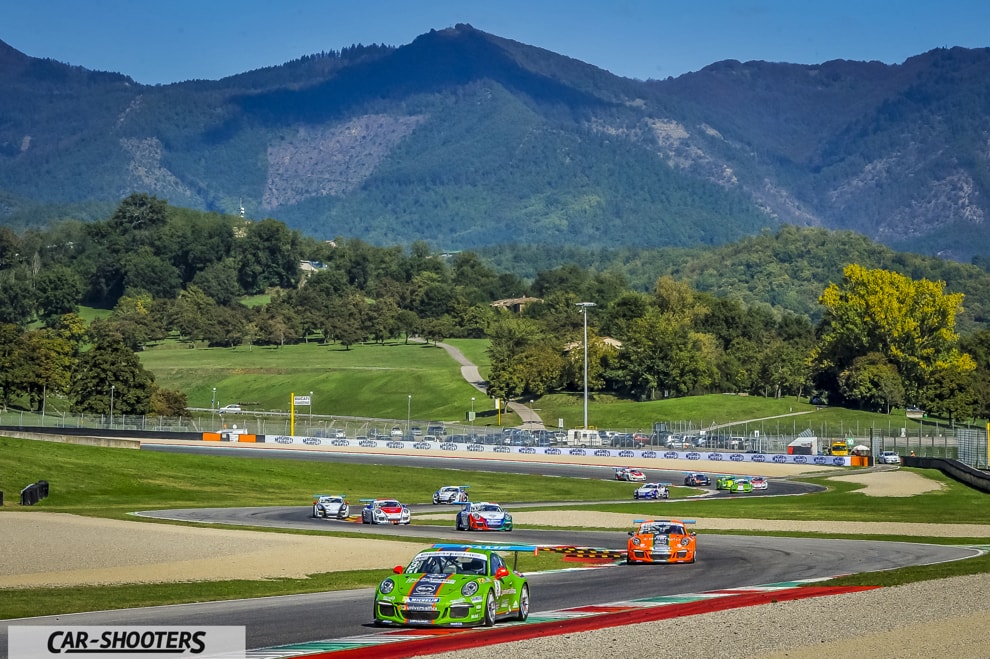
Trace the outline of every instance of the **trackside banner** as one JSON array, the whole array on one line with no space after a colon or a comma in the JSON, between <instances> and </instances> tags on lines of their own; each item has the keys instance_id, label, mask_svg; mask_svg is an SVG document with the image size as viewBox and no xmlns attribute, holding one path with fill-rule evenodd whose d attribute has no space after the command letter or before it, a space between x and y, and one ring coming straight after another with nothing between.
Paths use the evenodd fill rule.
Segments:
<instances>
[{"instance_id":1,"label":"trackside banner","mask_svg":"<svg viewBox=\"0 0 990 659\"><path fill-rule=\"evenodd\" d=\"M599 458L623 458L637 461L655 459L694 461L708 461L738 463L802 464L828 466L850 466L852 459L848 456L803 455L717 451L680 451L660 449L651 450L597 447L582 448L561 446L549 447L527 447L485 444L471 444L437 441L404 441L385 439L356 439L266 435L258 439L264 443L290 447L317 446L329 448L345 448L351 451L363 448L401 452L439 451L466 457L506 455L567 456Z\"/></svg>"},{"instance_id":2,"label":"trackside banner","mask_svg":"<svg viewBox=\"0 0 990 659\"><path fill-rule=\"evenodd\" d=\"M96 659L132 659L154 657L165 659L198 658L225 659L244 659L246 655L245 626L209 626L205 627L185 626L25 626L17 625L8 627L8 659L41 659L55 657L83 656Z\"/></svg>"}]
</instances>

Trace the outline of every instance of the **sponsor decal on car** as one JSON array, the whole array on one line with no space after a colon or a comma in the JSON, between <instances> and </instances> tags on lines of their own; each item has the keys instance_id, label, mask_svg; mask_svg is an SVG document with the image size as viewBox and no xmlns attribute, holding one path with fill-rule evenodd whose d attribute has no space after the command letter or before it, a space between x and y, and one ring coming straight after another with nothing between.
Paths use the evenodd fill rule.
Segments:
<instances>
[{"instance_id":1,"label":"sponsor decal on car","mask_svg":"<svg viewBox=\"0 0 990 659\"><path fill-rule=\"evenodd\" d=\"M404 448L404 443L400 442L391 441L386 444L387 448L398 449L400 449Z\"/></svg>"},{"instance_id":2,"label":"sponsor decal on car","mask_svg":"<svg viewBox=\"0 0 990 659\"><path fill-rule=\"evenodd\" d=\"M580 456L584 456L588 454L584 449L578 448L573 448L568 451L569 455Z\"/></svg>"},{"instance_id":3,"label":"sponsor decal on car","mask_svg":"<svg viewBox=\"0 0 990 659\"><path fill-rule=\"evenodd\" d=\"M458 444L448 442L440 444L440 449L446 451L454 451L458 450Z\"/></svg>"},{"instance_id":4,"label":"sponsor decal on car","mask_svg":"<svg viewBox=\"0 0 990 659\"><path fill-rule=\"evenodd\" d=\"M772 462L777 463L786 463L787 461L787 457L783 455L774 455L772 458Z\"/></svg>"},{"instance_id":5,"label":"sponsor decal on car","mask_svg":"<svg viewBox=\"0 0 990 659\"><path fill-rule=\"evenodd\" d=\"M702 458L701 454L700 454L696 452L689 452L691 453L687 453L685 457L689 460L699 460Z\"/></svg>"},{"instance_id":6,"label":"sponsor decal on car","mask_svg":"<svg viewBox=\"0 0 990 659\"><path fill-rule=\"evenodd\" d=\"M623 450L618 452L618 457L625 457L623 458L635 457L635 453L633 451L627 450Z\"/></svg>"},{"instance_id":7,"label":"sponsor decal on car","mask_svg":"<svg viewBox=\"0 0 990 659\"><path fill-rule=\"evenodd\" d=\"M521 454L536 454L536 449L532 447L521 447L518 452Z\"/></svg>"},{"instance_id":8,"label":"sponsor decal on car","mask_svg":"<svg viewBox=\"0 0 990 659\"><path fill-rule=\"evenodd\" d=\"M485 452L485 446L478 444L471 444L467 446L467 450L471 452Z\"/></svg>"},{"instance_id":9,"label":"sponsor decal on car","mask_svg":"<svg viewBox=\"0 0 990 659\"><path fill-rule=\"evenodd\" d=\"M560 449L556 448L545 448L544 450L544 454L549 455L561 455L562 453Z\"/></svg>"},{"instance_id":10,"label":"sponsor decal on car","mask_svg":"<svg viewBox=\"0 0 990 659\"><path fill-rule=\"evenodd\" d=\"M276 436L274 439L275 442L281 444L290 444L294 443L294 438L290 436Z\"/></svg>"},{"instance_id":11,"label":"sponsor decal on car","mask_svg":"<svg viewBox=\"0 0 990 659\"><path fill-rule=\"evenodd\" d=\"M611 456L611 452L609 450L605 449L599 449L594 452L594 456L599 457L609 457Z\"/></svg>"},{"instance_id":12,"label":"sponsor decal on car","mask_svg":"<svg viewBox=\"0 0 990 659\"><path fill-rule=\"evenodd\" d=\"M762 454L755 454L751 455L751 462L757 462L761 463L765 462L766 458L766 456Z\"/></svg>"},{"instance_id":13,"label":"sponsor decal on car","mask_svg":"<svg viewBox=\"0 0 990 659\"><path fill-rule=\"evenodd\" d=\"M745 460L745 456L741 454L736 453L729 456L729 460L735 462L740 462Z\"/></svg>"},{"instance_id":14,"label":"sponsor decal on car","mask_svg":"<svg viewBox=\"0 0 990 659\"><path fill-rule=\"evenodd\" d=\"M318 438L312 437L307 437L303 439L303 443L307 445L320 445L322 441Z\"/></svg>"},{"instance_id":15,"label":"sponsor decal on car","mask_svg":"<svg viewBox=\"0 0 990 659\"><path fill-rule=\"evenodd\" d=\"M413 448L419 450L427 450L431 448L432 444L428 442L417 442L413 444Z\"/></svg>"},{"instance_id":16,"label":"sponsor decal on car","mask_svg":"<svg viewBox=\"0 0 990 659\"><path fill-rule=\"evenodd\" d=\"M359 446L364 447L377 447L377 441L373 440L362 440L359 442Z\"/></svg>"},{"instance_id":17,"label":"sponsor decal on car","mask_svg":"<svg viewBox=\"0 0 990 659\"><path fill-rule=\"evenodd\" d=\"M333 446L341 447L345 446L349 446L350 444L349 440L345 439L335 439L331 442Z\"/></svg>"}]
</instances>

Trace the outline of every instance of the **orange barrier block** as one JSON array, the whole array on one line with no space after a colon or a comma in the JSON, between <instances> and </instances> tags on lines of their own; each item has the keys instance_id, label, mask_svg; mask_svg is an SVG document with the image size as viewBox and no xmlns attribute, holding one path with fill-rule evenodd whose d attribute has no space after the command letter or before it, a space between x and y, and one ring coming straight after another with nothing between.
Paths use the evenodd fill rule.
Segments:
<instances>
[{"instance_id":1,"label":"orange barrier block","mask_svg":"<svg viewBox=\"0 0 990 659\"><path fill-rule=\"evenodd\" d=\"M221 437L220 433L203 433L202 440L205 441L221 441Z\"/></svg>"},{"instance_id":2,"label":"orange barrier block","mask_svg":"<svg viewBox=\"0 0 990 659\"><path fill-rule=\"evenodd\" d=\"M237 441L241 442L250 443L257 443L257 435L239 435Z\"/></svg>"}]
</instances>

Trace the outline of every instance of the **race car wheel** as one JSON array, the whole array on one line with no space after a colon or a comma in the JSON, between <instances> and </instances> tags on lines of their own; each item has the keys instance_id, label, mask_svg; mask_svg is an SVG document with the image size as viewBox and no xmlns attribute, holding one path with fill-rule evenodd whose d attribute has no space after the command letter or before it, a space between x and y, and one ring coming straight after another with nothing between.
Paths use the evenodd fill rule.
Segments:
<instances>
[{"instance_id":1,"label":"race car wheel","mask_svg":"<svg viewBox=\"0 0 990 659\"><path fill-rule=\"evenodd\" d=\"M520 621L524 621L528 618L529 608L529 592L528 585L523 585L519 597L519 609L516 618Z\"/></svg>"},{"instance_id":2,"label":"race car wheel","mask_svg":"<svg viewBox=\"0 0 990 659\"><path fill-rule=\"evenodd\" d=\"M495 625L496 610L496 601L493 594L490 590L486 599L484 614L483 625L486 627L491 627Z\"/></svg>"},{"instance_id":3,"label":"race car wheel","mask_svg":"<svg viewBox=\"0 0 990 659\"><path fill-rule=\"evenodd\" d=\"M688 562L693 564L694 563L696 562L697 556L697 551L695 551L692 555L691 559Z\"/></svg>"}]
</instances>

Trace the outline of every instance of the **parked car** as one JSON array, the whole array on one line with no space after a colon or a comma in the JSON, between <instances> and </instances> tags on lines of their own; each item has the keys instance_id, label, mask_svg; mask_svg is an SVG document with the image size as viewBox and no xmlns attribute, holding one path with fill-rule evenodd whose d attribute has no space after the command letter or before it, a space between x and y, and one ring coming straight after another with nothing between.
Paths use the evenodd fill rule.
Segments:
<instances>
[{"instance_id":1,"label":"parked car","mask_svg":"<svg viewBox=\"0 0 990 659\"><path fill-rule=\"evenodd\" d=\"M394 438L401 438L403 435L402 427L398 426L393 426L390 431L390 436Z\"/></svg>"},{"instance_id":2,"label":"parked car","mask_svg":"<svg viewBox=\"0 0 990 659\"><path fill-rule=\"evenodd\" d=\"M229 404L219 408L218 412L221 414L228 413L232 413L234 414L242 412L240 404Z\"/></svg>"},{"instance_id":3,"label":"parked car","mask_svg":"<svg viewBox=\"0 0 990 659\"><path fill-rule=\"evenodd\" d=\"M900 464L901 460L897 452L888 450L889 451L881 451L877 457L876 462L879 464Z\"/></svg>"}]
</instances>

